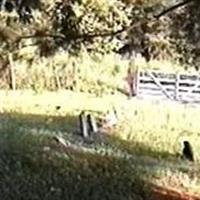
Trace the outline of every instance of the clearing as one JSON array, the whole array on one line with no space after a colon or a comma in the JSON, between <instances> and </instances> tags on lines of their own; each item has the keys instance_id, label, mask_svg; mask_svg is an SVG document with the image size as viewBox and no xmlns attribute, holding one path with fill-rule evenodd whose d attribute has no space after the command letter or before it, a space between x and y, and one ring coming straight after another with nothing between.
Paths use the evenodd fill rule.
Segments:
<instances>
[{"instance_id":1,"label":"clearing","mask_svg":"<svg viewBox=\"0 0 200 200\"><path fill-rule=\"evenodd\" d=\"M124 96L116 94L99 97L82 93L75 93L68 91L35 93L31 91L1 91L0 110L0 131L1 135L0 144L0 198L5 199L111 199L156 199L155 194L158 195L157 199L165 199L166 191L158 193L154 191L160 191L164 188L175 189L175 197L169 199L181 199L180 195L186 199L185 192L200 196L200 151L199 131L200 105L185 105L172 102L164 102L148 101L133 99L129 100ZM120 121L117 127L108 134L98 134L86 140L78 134L78 123L77 116L82 110L86 110L96 116L107 111L113 106L117 109ZM180 159L182 146L181 142L186 138L192 143L195 153L195 164ZM65 139L67 146L65 147L53 140L55 134ZM56 109L58 105L61 109Z\"/></svg>"}]
</instances>

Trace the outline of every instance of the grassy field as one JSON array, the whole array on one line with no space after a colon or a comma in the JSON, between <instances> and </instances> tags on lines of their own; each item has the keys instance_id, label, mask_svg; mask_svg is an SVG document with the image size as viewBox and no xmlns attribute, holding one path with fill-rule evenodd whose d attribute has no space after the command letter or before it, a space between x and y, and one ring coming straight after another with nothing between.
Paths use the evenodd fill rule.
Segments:
<instances>
[{"instance_id":1,"label":"grassy field","mask_svg":"<svg viewBox=\"0 0 200 200\"><path fill-rule=\"evenodd\" d=\"M38 95L31 91L11 92L0 91L0 109L1 113L0 118L0 195L1 199L126 199L151 199L151 185L154 184L200 195L200 151L199 133L200 105L185 105L172 102L164 102L148 101L133 99L129 100L122 95L107 95L100 98L90 94L61 91L56 93L45 92ZM77 126L77 116L81 110L86 110L96 115L100 112L104 113L113 106L117 108L120 121L117 127L108 134L98 134L87 140L79 136ZM195 153L195 164L180 159L183 139L187 139L192 143ZM64 138L67 144L65 148L53 140L53 135L59 135ZM62 106L58 111L55 106Z\"/></svg>"}]
</instances>

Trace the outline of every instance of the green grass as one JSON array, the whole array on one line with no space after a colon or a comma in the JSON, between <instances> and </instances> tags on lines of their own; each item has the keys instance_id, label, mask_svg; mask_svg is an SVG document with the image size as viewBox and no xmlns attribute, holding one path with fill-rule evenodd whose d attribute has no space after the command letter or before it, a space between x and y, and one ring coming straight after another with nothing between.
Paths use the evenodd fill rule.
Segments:
<instances>
[{"instance_id":1,"label":"green grass","mask_svg":"<svg viewBox=\"0 0 200 200\"><path fill-rule=\"evenodd\" d=\"M29 131L27 127L22 130L17 121L8 117L7 119L12 125L1 130L0 173L1 186L0 191L0 195L2 199L89 199L122 199L126 198L135 199L142 197L146 198L148 191L144 184L144 180L140 175L139 170L135 170L127 159L109 154L109 148L100 143L96 142L96 146L102 147L103 151L99 154L94 144L89 144L76 135L72 139L66 131L63 135L71 144L68 148L64 148L58 144L54 142L51 136L55 133L51 130L47 131L46 129L41 127L44 131L39 130Z\"/></svg>"},{"instance_id":2,"label":"green grass","mask_svg":"<svg viewBox=\"0 0 200 200\"><path fill-rule=\"evenodd\" d=\"M2 199L102 199L150 199L151 189L152 184L176 188L183 191L188 191L192 193L199 193L200 185L199 167L200 157L199 149L200 145L198 127L199 116L198 107L165 103L161 104L154 104L144 101L128 100L122 96L103 96L99 98L90 95L68 92L36 94L29 92L1 92L2 100L1 104L0 129L1 136L0 143L0 192ZM78 135L77 122L77 114L82 110L88 110L96 115L99 111L104 112L113 105L119 110L120 125L108 135L98 135L86 141ZM180 159L181 148L181 141L187 137L191 142L195 151L196 162L192 164ZM66 140L68 147L64 148L52 140L52 135L60 135ZM59 112L54 108L58 105L62 106ZM195 119L190 117L195 115Z\"/></svg>"}]
</instances>

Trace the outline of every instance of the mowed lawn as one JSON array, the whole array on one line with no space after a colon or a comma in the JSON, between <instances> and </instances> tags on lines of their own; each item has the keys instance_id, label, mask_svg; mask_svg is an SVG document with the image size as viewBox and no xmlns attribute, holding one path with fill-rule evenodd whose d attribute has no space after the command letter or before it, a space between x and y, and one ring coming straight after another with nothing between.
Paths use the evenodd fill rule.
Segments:
<instances>
[{"instance_id":1,"label":"mowed lawn","mask_svg":"<svg viewBox=\"0 0 200 200\"><path fill-rule=\"evenodd\" d=\"M30 91L23 91L9 92L1 91L0 109L1 113L0 122L0 199L7 199L130 199L151 199L151 185L158 185L200 195L200 142L199 138L200 132L200 105L185 105L172 102L162 102L133 99L129 100L124 96L118 94L114 95L98 97L82 93L76 93L63 91L55 93L45 92L40 94L36 94ZM79 135L77 116L83 109L97 117L113 107L117 108L119 120L117 127L106 134L100 133L86 140ZM189 140L193 147L195 155L195 162L193 163L181 160L182 143L185 139ZM55 134L65 139L67 146L65 147L53 140Z\"/></svg>"}]
</instances>

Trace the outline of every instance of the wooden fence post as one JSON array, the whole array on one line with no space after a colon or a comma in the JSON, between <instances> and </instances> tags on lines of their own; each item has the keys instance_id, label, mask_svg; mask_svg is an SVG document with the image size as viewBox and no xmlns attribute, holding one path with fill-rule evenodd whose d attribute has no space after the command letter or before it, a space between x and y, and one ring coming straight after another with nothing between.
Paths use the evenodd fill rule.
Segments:
<instances>
[{"instance_id":1,"label":"wooden fence post","mask_svg":"<svg viewBox=\"0 0 200 200\"><path fill-rule=\"evenodd\" d=\"M135 80L134 84L135 86L134 85L135 91L135 96L137 96L139 92L139 86L140 78L139 80L140 76L140 72L137 66L135 73Z\"/></svg>"},{"instance_id":2,"label":"wooden fence post","mask_svg":"<svg viewBox=\"0 0 200 200\"><path fill-rule=\"evenodd\" d=\"M176 74L175 87L175 99L178 100L179 100L179 88L180 74L178 73Z\"/></svg>"},{"instance_id":3,"label":"wooden fence post","mask_svg":"<svg viewBox=\"0 0 200 200\"><path fill-rule=\"evenodd\" d=\"M74 61L72 64L72 69L74 76L74 80L76 93L77 92L81 91L80 90L79 80L78 75L78 67Z\"/></svg>"},{"instance_id":4,"label":"wooden fence post","mask_svg":"<svg viewBox=\"0 0 200 200\"><path fill-rule=\"evenodd\" d=\"M8 55L9 65L10 79L10 89L15 90L16 90L16 83L15 70L13 60L12 54L10 52Z\"/></svg>"},{"instance_id":5,"label":"wooden fence post","mask_svg":"<svg viewBox=\"0 0 200 200\"><path fill-rule=\"evenodd\" d=\"M55 68L54 67L54 72L56 84L57 90L60 90L61 88L61 86L59 74L57 69Z\"/></svg>"}]
</instances>

